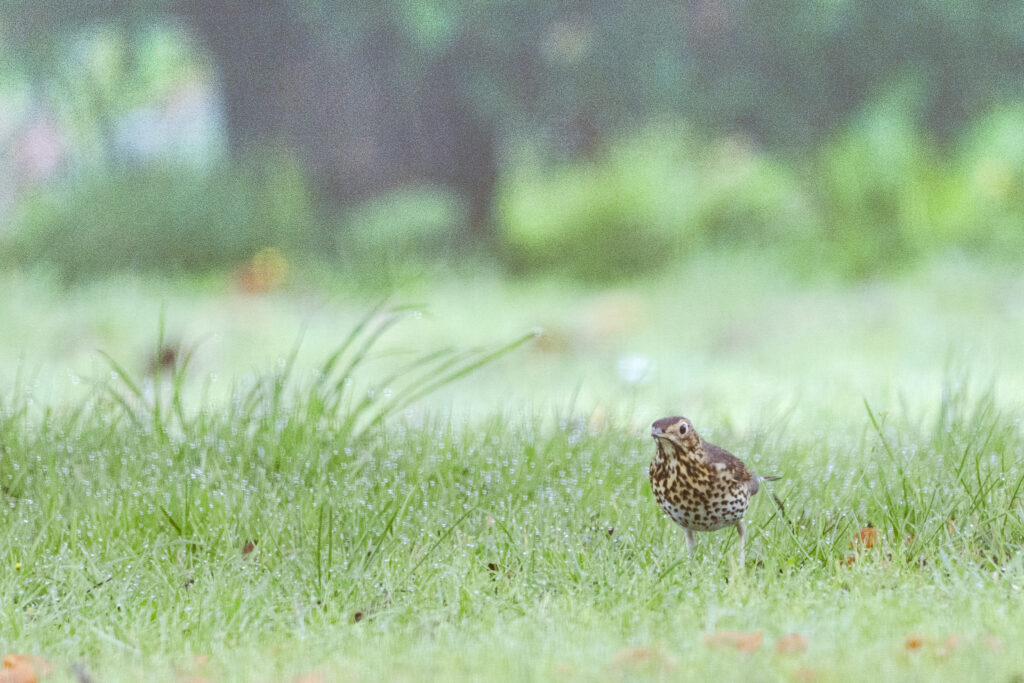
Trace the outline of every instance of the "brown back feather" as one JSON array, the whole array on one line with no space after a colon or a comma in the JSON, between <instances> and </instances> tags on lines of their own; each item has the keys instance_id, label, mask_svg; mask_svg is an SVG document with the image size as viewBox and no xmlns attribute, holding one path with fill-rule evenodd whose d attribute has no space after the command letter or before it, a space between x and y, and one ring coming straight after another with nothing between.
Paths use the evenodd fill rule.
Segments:
<instances>
[{"instance_id":1,"label":"brown back feather","mask_svg":"<svg viewBox=\"0 0 1024 683\"><path fill-rule=\"evenodd\" d=\"M712 465L720 463L725 465L725 471L737 482L746 484L751 495L756 494L759 488L759 477L752 473L740 459L721 447L705 441L703 446L707 462Z\"/></svg>"}]
</instances>

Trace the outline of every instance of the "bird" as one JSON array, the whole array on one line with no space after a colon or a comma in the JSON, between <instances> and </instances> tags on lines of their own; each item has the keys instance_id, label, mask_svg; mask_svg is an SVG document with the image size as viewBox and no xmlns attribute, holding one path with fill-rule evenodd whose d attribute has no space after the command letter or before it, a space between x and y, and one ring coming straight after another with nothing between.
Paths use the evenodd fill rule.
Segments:
<instances>
[{"instance_id":1,"label":"bird","mask_svg":"<svg viewBox=\"0 0 1024 683\"><path fill-rule=\"evenodd\" d=\"M702 439L689 419L677 415L655 420L651 433L658 449L649 469L652 490L658 504L667 515L684 529L689 552L693 554L696 544L695 531L714 531L729 526L735 526L739 537L739 567L743 568L745 556L744 544L746 528L743 517L752 496L757 493L761 482L779 480L779 476L763 476L750 471L743 461L724 449Z\"/></svg>"}]
</instances>

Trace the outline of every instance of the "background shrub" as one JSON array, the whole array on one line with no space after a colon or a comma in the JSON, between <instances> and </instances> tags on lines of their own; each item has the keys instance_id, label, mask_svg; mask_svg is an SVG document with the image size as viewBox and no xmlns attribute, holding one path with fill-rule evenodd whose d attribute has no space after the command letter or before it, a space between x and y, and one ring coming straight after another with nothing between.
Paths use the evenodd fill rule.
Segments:
<instances>
[{"instance_id":1,"label":"background shrub","mask_svg":"<svg viewBox=\"0 0 1024 683\"><path fill-rule=\"evenodd\" d=\"M463 241L466 210L458 196L448 188L433 186L419 186L399 189L362 203L343 213L337 222L334 234L334 246L343 267L365 284L378 288L387 288L417 275L425 267L454 258L455 252L464 251Z\"/></svg>"},{"instance_id":2,"label":"background shrub","mask_svg":"<svg viewBox=\"0 0 1024 683\"><path fill-rule=\"evenodd\" d=\"M112 271L198 272L234 267L268 246L290 253L315 250L319 240L313 202L298 165L287 155L268 155L232 166L222 165L207 169L163 164L139 166L82 179L63 187L39 191L22 201L10 232L10 252L14 261L23 265L50 264L68 281Z\"/></svg>"}]
</instances>

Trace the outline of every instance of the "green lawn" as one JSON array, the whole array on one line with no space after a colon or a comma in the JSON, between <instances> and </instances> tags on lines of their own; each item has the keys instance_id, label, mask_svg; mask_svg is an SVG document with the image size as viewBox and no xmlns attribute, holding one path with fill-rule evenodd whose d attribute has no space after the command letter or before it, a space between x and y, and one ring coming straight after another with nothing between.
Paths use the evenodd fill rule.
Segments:
<instances>
[{"instance_id":1,"label":"green lawn","mask_svg":"<svg viewBox=\"0 0 1024 683\"><path fill-rule=\"evenodd\" d=\"M1024 277L951 261L887 283L806 286L757 263L723 279L721 262L708 260L660 280L597 293L547 281L517 286L494 276L440 280L397 297L428 304L429 315L401 321L354 370L352 383L318 383L314 371L367 311L370 301L327 282L258 299L180 283L127 280L68 291L10 276L0 316L9 326L0 350L0 650L40 653L56 664L52 680L74 680L70 666L80 663L96 681L283 681L318 672L322 680L523 679L610 680L1017 680L1023 675L1024 439L1018 418L1024 375ZM683 533L657 510L646 479L650 420L685 413L706 437L742 456L757 470L785 477L770 487L786 504L785 519L767 495L758 495L748 515L748 567L737 569L735 533L700 534L696 556L687 557ZM345 419L363 404L371 411L427 382L407 373L362 404L364 391L406 362L443 345L501 344L538 325L546 334L470 376L363 429ZM201 343L182 383L145 373L163 304L167 338ZM709 645L704 638L724 629L763 634L754 653ZM791 632L807 637L806 651L780 655L777 642ZM852 542L869 523L879 530L874 548ZM293 367L284 362L303 322L307 331ZM114 374L95 348L106 349L124 368Z\"/></svg>"}]
</instances>

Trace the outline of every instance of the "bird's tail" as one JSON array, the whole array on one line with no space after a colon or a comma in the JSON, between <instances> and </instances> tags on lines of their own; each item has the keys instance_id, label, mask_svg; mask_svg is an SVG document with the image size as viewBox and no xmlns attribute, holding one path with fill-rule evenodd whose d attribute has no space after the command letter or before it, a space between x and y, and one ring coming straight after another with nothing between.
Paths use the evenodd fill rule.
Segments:
<instances>
[{"instance_id":1,"label":"bird's tail","mask_svg":"<svg viewBox=\"0 0 1024 683\"><path fill-rule=\"evenodd\" d=\"M767 476L759 475L759 479L763 481L776 481L781 479L783 477L776 475L771 475Z\"/></svg>"}]
</instances>

